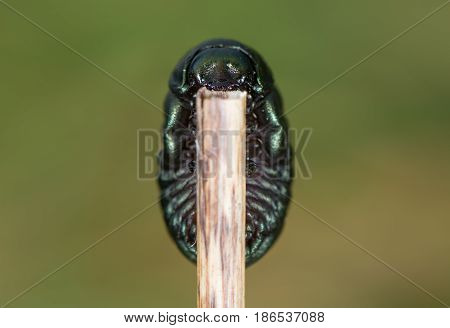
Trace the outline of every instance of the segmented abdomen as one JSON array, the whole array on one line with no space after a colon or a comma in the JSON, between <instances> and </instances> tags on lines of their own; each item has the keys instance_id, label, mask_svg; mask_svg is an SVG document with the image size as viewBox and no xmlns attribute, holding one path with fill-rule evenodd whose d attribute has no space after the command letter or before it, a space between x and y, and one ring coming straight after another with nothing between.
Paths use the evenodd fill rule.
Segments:
<instances>
[{"instance_id":1,"label":"segmented abdomen","mask_svg":"<svg viewBox=\"0 0 450 328\"><path fill-rule=\"evenodd\" d=\"M268 149L266 137L271 134L259 125L258 113L249 103L246 117L247 123L246 219L246 265L253 263L266 253L277 237L282 227L289 198L290 170L290 149L287 145L282 151L274 156ZM162 193L161 201L166 223L172 236L183 253L192 261L196 261L196 186L195 109L191 108L189 118L183 125L188 128L178 131L177 139L180 146L180 159L171 163L162 161L159 181ZM160 159L165 157L163 148Z\"/></svg>"}]
</instances>

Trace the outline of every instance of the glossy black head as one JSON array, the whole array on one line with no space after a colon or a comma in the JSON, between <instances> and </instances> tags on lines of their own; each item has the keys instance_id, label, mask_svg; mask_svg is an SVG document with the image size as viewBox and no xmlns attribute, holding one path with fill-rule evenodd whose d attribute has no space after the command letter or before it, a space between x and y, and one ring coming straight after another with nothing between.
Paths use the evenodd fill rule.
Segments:
<instances>
[{"instance_id":1,"label":"glossy black head","mask_svg":"<svg viewBox=\"0 0 450 328\"><path fill-rule=\"evenodd\" d=\"M254 64L248 56L240 50L231 48L208 48L198 53L193 59L190 65L188 73L189 85L201 87L206 87L211 90L223 91L232 90L250 90L256 79L256 74Z\"/></svg>"},{"instance_id":2,"label":"glossy black head","mask_svg":"<svg viewBox=\"0 0 450 328\"><path fill-rule=\"evenodd\" d=\"M199 88L206 87L211 90L219 90L223 91L232 90L245 90L252 94L262 94L271 89L273 82L272 76L270 71L263 59L252 49L236 41L230 40L216 39L204 42L195 47L186 54L178 63L170 78L169 85L172 92L179 97L189 97L196 93Z\"/></svg>"}]
</instances>

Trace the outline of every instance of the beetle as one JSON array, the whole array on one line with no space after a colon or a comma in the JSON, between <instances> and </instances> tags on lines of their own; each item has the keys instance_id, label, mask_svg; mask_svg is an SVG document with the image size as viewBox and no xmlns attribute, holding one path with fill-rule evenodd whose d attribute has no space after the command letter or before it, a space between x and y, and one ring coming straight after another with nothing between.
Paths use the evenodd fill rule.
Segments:
<instances>
[{"instance_id":1,"label":"beetle","mask_svg":"<svg viewBox=\"0 0 450 328\"><path fill-rule=\"evenodd\" d=\"M289 201L291 178L291 150L287 140L287 123L281 115L282 111L281 97L274 83L270 69L260 55L253 49L237 41L225 39L213 39L201 43L192 49L178 62L169 79L169 89L164 104L164 109L166 116L163 128L163 144L159 155L160 175L161 203L167 228L181 251L189 260L196 261L196 117L195 100L197 91L204 86L209 90L224 91L240 90L247 92L246 125L246 263L250 265L262 257L272 245L280 233Z\"/></svg>"}]
</instances>

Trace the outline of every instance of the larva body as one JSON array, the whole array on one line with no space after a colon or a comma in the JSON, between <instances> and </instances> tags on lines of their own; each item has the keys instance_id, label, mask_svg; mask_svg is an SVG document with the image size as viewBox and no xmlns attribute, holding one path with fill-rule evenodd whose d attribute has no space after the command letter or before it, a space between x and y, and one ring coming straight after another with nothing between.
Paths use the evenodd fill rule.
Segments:
<instances>
[{"instance_id":1,"label":"larva body","mask_svg":"<svg viewBox=\"0 0 450 328\"><path fill-rule=\"evenodd\" d=\"M196 123L195 100L197 91L202 87L219 91L243 90L247 92L246 122L247 126L246 215L246 264L251 264L264 255L274 242L281 230L289 200L291 177L290 147L287 142L287 126L285 120L281 117L282 107L280 96L273 82L271 72L261 57L253 50L237 41L220 39L203 42L191 50L179 61L170 78L169 89L164 106L166 117L163 129L163 148L160 154L160 174L161 200L165 221L171 235L184 255L192 261L196 261Z\"/></svg>"}]
</instances>

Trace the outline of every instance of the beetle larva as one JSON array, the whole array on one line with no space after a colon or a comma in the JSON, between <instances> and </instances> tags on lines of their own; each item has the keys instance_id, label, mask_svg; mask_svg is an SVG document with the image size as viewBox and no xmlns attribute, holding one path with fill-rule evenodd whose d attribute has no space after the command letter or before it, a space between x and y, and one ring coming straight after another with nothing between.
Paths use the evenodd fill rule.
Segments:
<instances>
[{"instance_id":1,"label":"beetle larva","mask_svg":"<svg viewBox=\"0 0 450 328\"><path fill-rule=\"evenodd\" d=\"M204 42L188 52L177 64L170 78L169 89L165 102L166 119L163 129L163 148L160 154L160 171L159 182L161 189L161 201L168 230L185 256L194 262L196 258L196 122L195 101L196 93L202 86L211 90L224 91L239 90L247 92L246 125L247 123L246 139L246 265L251 264L264 255L274 242L281 231L288 203L291 178L290 148L287 141L287 124L281 116L282 104L278 91L274 85L271 72L259 54L247 46L232 40L217 39Z\"/></svg>"}]
</instances>

